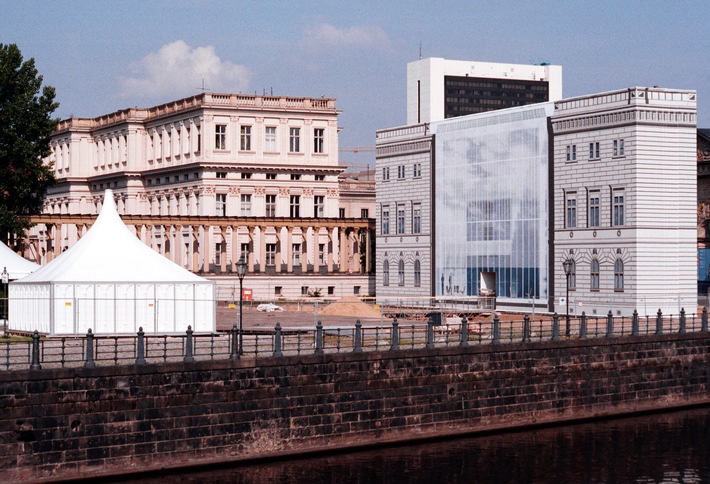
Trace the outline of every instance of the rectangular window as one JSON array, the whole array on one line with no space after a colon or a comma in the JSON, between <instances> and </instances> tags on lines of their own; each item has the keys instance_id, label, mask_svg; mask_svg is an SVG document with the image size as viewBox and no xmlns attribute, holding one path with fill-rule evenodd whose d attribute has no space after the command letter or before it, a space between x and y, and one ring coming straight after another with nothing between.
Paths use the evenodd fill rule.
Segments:
<instances>
[{"instance_id":1,"label":"rectangular window","mask_svg":"<svg viewBox=\"0 0 710 484\"><path fill-rule=\"evenodd\" d=\"M290 179L296 181L301 179L301 175L299 174L291 174L290 177Z\"/></svg>"},{"instance_id":2,"label":"rectangular window","mask_svg":"<svg viewBox=\"0 0 710 484\"><path fill-rule=\"evenodd\" d=\"M600 158L600 143L598 142L594 142L589 144L589 158L592 159L596 159Z\"/></svg>"},{"instance_id":3,"label":"rectangular window","mask_svg":"<svg viewBox=\"0 0 710 484\"><path fill-rule=\"evenodd\" d=\"M276 180L276 174L274 173L266 173L266 179L269 180Z\"/></svg>"},{"instance_id":4,"label":"rectangular window","mask_svg":"<svg viewBox=\"0 0 710 484\"><path fill-rule=\"evenodd\" d=\"M301 286L301 295L304 296L308 296L308 286Z\"/></svg>"},{"instance_id":5,"label":"rectangular window","mask_svg":"<svg viewBox=\"0 0 710 484\"><path fill-rule=\"evenodd\" d=\"M389 233L390 217L389 206L382 208L382 220L381 231L382 235L388 235Z\"/></svg>"},{"instance_id":6,"label":"rectangular window","mask_svg":"<svg viewBox=\"0 0 710 484\"><path fill-rule=\"evenodd\" d=\"M369 209L361 209L361 218L368 218L369 216Z\"/></svg>"},{"instance_id":7,"label":"rectangular window","mask_svg":"<svg viewBox=\"0 0 710 484\"><path fill-rule=\"evenodd\" d=\"M405 177L405 166L403 165L401 165L397 167L398 169L398 179L404 179Z\"/></svg>"},{"instance_id":8,"label":"rectangular window","mask_svg":"<svg viewBox=\"0 0 710 484\"><path fill-rule=\"evenodd\" d=\"M397 205L397 223L396 228L397 230L397 234L405 234L405 205Z\"/></svg>"},{"instance_id":9,"label":"rectangular window","mask_svg":"<svg viewBox=\"0 0 710 484\"><path fill-rule=\"evenodd\" d=\"M222 256L223 247L223 243L220 242L215 244L214 253L214 262L215 266L221 266Z\"/></svg>"},{"instance_id":10,"label":"rectangular window","mask_svg":"<svg viewBox=\"0 0 710 484\"><path fill-rule=\"evenodd\" d=\"M314 217L316 218L320 218L324 217L324 196L320 196L316 195L318 196L314 196Z\"/></svg>"},{"instance_id":11,"label":"rectangular window","mask_svg":"<svg viewBox=\"0 0 710 484\"><path fill-rule=\"evenodd\" d=\"M420 178L421 176L421 163L415 163L413 166L413 177L416 178Z\"/></svg>"},{"instance_id":12,"label":"rectangular window","mask_svg":"<svg viewBox=\"0 0 710 484\"><path fill-rule=\"evenodd\" d=\"M240 137L240 150L245 151L251 151L251 126L241 126Z\"/></svg>"},{"instance_id":13,"label":"rectangular window","mask_svg":"<svg viewBox=\"0 0 710 484\"><path fill-rule=\"evenodd\" d=\"M597 190L589 192L589 199L588 206L589 210L588 219L588 227L596 227L600 226L600 192Z\"/></svg>"},{"instance_id":14,"label":"rectangular window","mask_svg":"<svg viewBox=\"0 0 710 484\"><path fill-rule=\"evenodd\" d=\"M412 209L412 233L416 234L421 233L421 203L414 203Z\"/></svg>"},{"instance_id":15,"label":"rectangular window","mask_svg":"<svg viewBox=\"0 0 710 484\"><path fill-rule=\"evenodd\" d=\"M576 192L571 192L566 194L566 209L565 228L575 228L577 225L577 215Z\"/></svg>"},{"instance_id":16,"label":"rectangular window","mask_svg":"<svg viewBox=\"0 0 710 484\"><path fill-rule=\"evenodd\" d=\"M568 145L566 148L566 161L576 161L576 145Z\"/></svg>"},{"instance_id":17,"label":"rectangular window","mask_svg":"<svg viewBox=\"0 0 710 484\"><path fill-rule=\"evenodd\" d=\"M250 179L252 178L252 174L250 173L241 173L241 179Z\"/></svg>"},{"instance_id":18,"label":"rectangular window","mask_svg":"<svg viewBox=\"0 0 710 484\"><path fill-rule=\"evenodd\" d=\"M242 194L241 197L241 208L240 206L242 216L251 216L251 194Z\"/></svg>"},{"instance_id":19,"label":"rectangular window","mask_svg":"<svg viewBox=\"0 0 710 484\"><path fill-rule=\"evenodd\" d=\"M216 172L216 178L219 179L226 179L227 177L227 173L225 172Z\"/></svg>"},{"instance_id":20,"label":"rectangular window","mask_svg":"<svg viewBox=\"0 0 710 484\"><path fill-rule=\"evenodd\" d=\"M295 243L297 244L292 244L292 265L297 267L301 265L301 244L299 243Z\"/></svg>"},{"instance_id":21,"label":"rectangular window","mask_svg":"<svg viewBox=\"0 0 710 484\"><path fill-rule=\"evenodd\" d=\"M276 133L276 127L271 126L267 126L265 129L265 145L264 150L267 152L277 152Z\"/></svg>"},{"instance_id":22,"label":"rectangular window","mask_svg":"<svg viewBox=\"0 0 710 484\"><path fill-rule=\"evenodd\" d=\"M215 215L218 216L226 216L226 202L227 194L216 194L216 201L215 210L216 208Z\"/></svg>"},{"instance_id":23,"label":"rectangular window","mask_svg":"<svg viewBox=\"0 0 710 484\"><path fill-rule=\"evenodd\" d=\"M590 267L590 289L593 291L599 291L599 262L597 258L592 259Z\"/></svg>"},{"instance_id":24,"label":"rectangular window","mask_svg":"<svg viewBox=\"0 0 710 484\"><path fill-rule=\"evenodd\" d=\"M612 226L624 226L624 189L614 189L612 193L613 202L612 205L613 208L612 213Z\"/></svg>"},{"instance_id":25,"label":"rectangular window","mask_svg":"<svg viewBox=\"0 0 710 484\"><path fill-rule=\"evenodd\" d=\"M300 196L296 195L291 195L290 198L290 217L293 218L299 218L300 216Z\"/></svg>"},{"instance_id":26,"label":"rectangular window","mask_svg":"<svg viewBox=\"0 0 710 484\"><path fill-rule=\"evenodd\" d=\"M416 287L420 287L421 285L421 264L419 260L415 260L414 265L414 286Z\"/></svg>"},{"instance_id":27,"label":"rectangular window","mask_svg":"<svg viewBox=\"0 0 710 484\"><path fill-rule=\"evenodd\" d=\"M265 198L265 217L276 217L276 194L267 194Z\"/></svg>"},{"instance_id":28,"label":"rectangular window","mask_svg":"<svg viewBox=\"0 0 710 484\"><path fill-rule=\"evenodd\" d=\"M619 156L624 156L624 142L623 138L618 140L614 140L613 143L613 155L614 157Z\"/></svg>"},{"instance_id":29,"label":"rectangular window","mask_svg":"<svg viewBox=\"0 0 710 484\"><path fill-rule=\"evenodd\" d=\"M389 181L389 167L383 167L382 170L382 177L383 181Z\"/></svg>"},{"instance_id":30,"label":"rectangular window","mask_svg":"<svg viewBox=\"0 0 710 484\"><path fill-rule=\"evenodd\" d=\"M316 128L314 131L314 146L313 153L324 153L324 129L320 128Z\"/></svg>"},{"instance_id":31,"label":"rectangular window","mask_svg":"<svg viewBox=\"0 0 710 484\"><path fill-rule=\"evenodd\" d=\"M221 124L217 124L215 127L215 149L220 150L226 150L226 133L227 125Z\"/></svg>"},{"instance_id":32,"label":"rectangular window","mask_svg":"<svg viewBox=\"0 0 710 484\"><path fill-rule=\"evenodd\" d=\"M339 218L344 218L346 217L346 213L345 208L339 208Z\"/></svg>"},{"instance_id":33,"label":"rectangular window","mask_svg":"<svg viewBox=\"0 0 710 484\"><path fill-rule=\"evenodd\" d=\"M293 153L300 152L300 128L290 128L289 135L289 151Z\"/></svg>"},{"instance_id":34,"label":"rectangular window","mask_svg":"<svg viewBox=\"0 0 710 484\"><path fill-rule=\"evenodd\" d=\"M314 178L317 181L324 181L325 179L325 175L315 175Z\"/></svg>"},{"instance_id":35,"label":"rectangular window","mask_svg":"<svg viewBox=\"0 0 710 484\"><path fill-rule=\"evenodd\" d=\"M268 243L264 245L266 245L265 264L267 266L275 266L276 256L276 243Z\"/></svg>"},{"instance_id":36,"label":"rectangular window","mask_svg":"<svg viewBox=\"0 0 710 484\"><path fill-rule=\"evenodd\" d=\"M326 263L325 244L318 244L318 262L319 266L324 266Z\"/></svg>"},{"instance_id":37,"label":"rectangular window","mask_svg":"<svg viewBox=\"0 0 710 484\"><path fill-rule=\"evenodd\" d=\"M239 257L248 263L249 257L249 243L241 243L240 248L240 252Z\"/></svg>"}]
</instances>

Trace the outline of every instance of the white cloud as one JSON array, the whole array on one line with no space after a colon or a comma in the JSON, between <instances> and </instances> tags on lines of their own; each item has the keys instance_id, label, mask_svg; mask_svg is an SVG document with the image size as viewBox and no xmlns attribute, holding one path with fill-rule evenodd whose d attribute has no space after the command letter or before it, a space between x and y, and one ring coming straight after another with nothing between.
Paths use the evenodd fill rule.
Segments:
<instances>
[{"instance_id":1,"label":"white cloud","mask_svg":"<svg viewBox=\"0 0 710 484\"><path fill-rule=\"evenodd\" d=\"M181 39L162 46L157 52L149 54L138 62L131 66L134 76L120 79L121 88L120 97L154 98L159 97L186 97L198 93L197 88L201 87L204 78L205 87L214 92L240 92L246 90L252 73L244 66L235 64L230 61L220 59L213 46L192 48Z\"/></svg>"},{"instance_id":2,"label":"white cloud","mask_svg":"<svg viewBox=\"0 0 710 484\"><path fill-rule=\"evenodd\" d=\"M340 29L328 24L321 24L306 30L302 45L308 48L316 47L323 48L323 47L335 49L352 47L369 48L388 48L391 43L387 34L381 27L365 25Z\"/></svg>"}]
</instances>

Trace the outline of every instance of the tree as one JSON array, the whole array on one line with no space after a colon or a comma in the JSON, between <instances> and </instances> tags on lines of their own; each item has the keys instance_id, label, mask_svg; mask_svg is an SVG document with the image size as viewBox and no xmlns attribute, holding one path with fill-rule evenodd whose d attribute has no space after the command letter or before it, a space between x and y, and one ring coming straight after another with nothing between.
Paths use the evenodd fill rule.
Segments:
<instances>
[{"instance_id":1,"label":"tree","mask_svg":"<svg viewBox=\"0 0 710 484\"><path fill-rule=\"evenodd\" d=\"M58 106L54 101L55 91L53 87L47 86L42 87L42 76L38 75L33 58L24 62L19 48L15 44L5 45L0 43L0 240L7 242L22 235L31 225L25 216L40 213L46 189L55 183L52 166L43 163L43 159L50 154L49 143L50 136L58 121L51 116Z\"/></svg>"}]
</instances>

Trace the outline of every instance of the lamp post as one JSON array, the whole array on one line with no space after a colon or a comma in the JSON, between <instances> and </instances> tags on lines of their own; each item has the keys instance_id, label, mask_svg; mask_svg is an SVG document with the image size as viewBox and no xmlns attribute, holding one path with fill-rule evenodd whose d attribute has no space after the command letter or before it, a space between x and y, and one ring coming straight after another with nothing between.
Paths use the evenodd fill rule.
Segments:
<instances>
[{"instance_id":1,"label":"lamp post","mask_svg":"<svg viewBox=\"0 0 710 484\"><path fill-rule=\"evenodd\" d=\"M7 271L6 267L4 267L1 275L2 279L1 279L3 286L4 293L3 294L4 305L2 313L2 317L6 322L8 318L8 306L9 298L8 291L9 275Z\"/></svg>"},{"instance_id":2,"label":"lamp post","mask_svg":"<svg viewBox=\"0 0 710 484\"><path fill-rule=\"evenodd\" d=\"M565 336L570 338L570 329L569 306L569 286L570 276L572 271L573 261L568 258L563 262L563 266L566 277L566 301L565 325Z\"/></svg>"},{"instance_id":3,"label":"lamp post","mask_svg":"<svg viewBox=\"0 0 710 484\"><path fill-rule=\"evenodd\" d=\"M236 265L237 273L239 279L240 285L239 310L239 343L238 352L240 356L243 352L243 328L242 324L243 308L243 280L246 274L247 270L247 264L244 259L244 255L241 255L239 260Z\"/></svg>"}]
</instances>

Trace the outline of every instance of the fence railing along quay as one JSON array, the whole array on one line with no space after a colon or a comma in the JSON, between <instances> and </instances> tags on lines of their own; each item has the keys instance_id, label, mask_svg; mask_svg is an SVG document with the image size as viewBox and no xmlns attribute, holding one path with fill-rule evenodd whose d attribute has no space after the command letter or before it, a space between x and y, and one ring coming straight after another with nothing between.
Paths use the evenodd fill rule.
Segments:
<instances>
[{"instance_id":1,"label":"fence railing along quay","mask_svg":"<svg viewBox=\"0 0 710 484\"><path fill-rule=\"evenodd\" d=\"M90 329L84 336L42 337L37 331L29 338L0 338L0 368L4 370L39 369L154 364L172 362L184 362L293 355L397 350L508 343L528 344L532 342L644 336L676 333L709 332L707 307L699 314L686 315L684 309L677 315L663 315L660 310L652 316L613 317L610 311L606 317L560 316L556 313L550 318L531 319L527 314L521 319L501 320L496 314L490 321L462 319L439 324L433 315L426 323L400 324L396 318L387 326L363 326L359 320L349 327L324 327L319 320L314 328L283 329L277 322L273 331L245 331L240 334L236 326L226 333L195 334L189 326L184 334L145 334L141 328L136 335L94 335Z\"/></svg>"}]
</instances>

